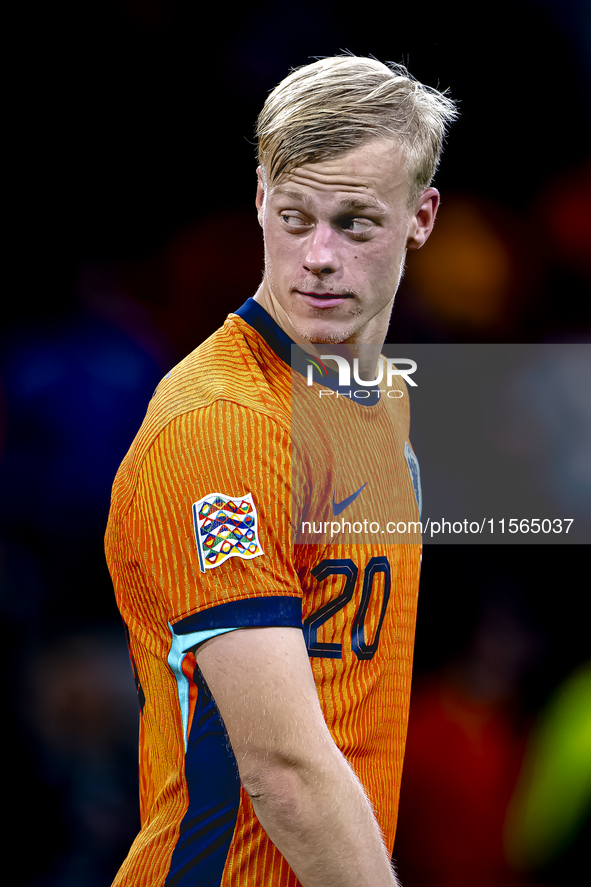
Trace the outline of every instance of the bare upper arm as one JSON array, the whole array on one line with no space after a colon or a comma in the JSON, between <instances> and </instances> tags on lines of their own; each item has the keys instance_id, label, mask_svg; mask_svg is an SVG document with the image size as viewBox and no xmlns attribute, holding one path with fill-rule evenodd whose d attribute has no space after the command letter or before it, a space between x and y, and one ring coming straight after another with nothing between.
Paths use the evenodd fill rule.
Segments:
<instances>
[{"instance_id":1,"label":"bare upper arm","mask_svg":"<svg viewBox=\"0 0 591 887\"><path fill-rule=\"evenodd\" d=\"M291 766L301 764L305 766L318 757L318 765L327 753L333 753L335 749L321 710L302 632L300 628L280 627L268 627L236 630L213 638L201 645L196 652L197 663L211 691L222 716L243 780L262 765L275 764Z\"/></svg>"},{"instance_id":2,"label":"bare upper arm","mask_svg":"<svg viewBox=\"0 0 591 887\"><path fill-rule=\"evenodd\" d=\"M243 786L250 796L257 819L302 884L308 887L352 887L356 885L397 886L378 827L362 785L332 739L321 710L301 628L270 628L240 629L211 639L195 650L198 665L213 694L224 721L237 760Z\"/></svg>"}]
</instances>

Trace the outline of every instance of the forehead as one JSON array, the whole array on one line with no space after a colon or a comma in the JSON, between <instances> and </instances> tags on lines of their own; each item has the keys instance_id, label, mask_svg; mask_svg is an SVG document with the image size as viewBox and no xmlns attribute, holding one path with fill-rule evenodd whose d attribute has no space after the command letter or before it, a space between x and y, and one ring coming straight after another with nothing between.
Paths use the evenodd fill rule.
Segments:
<instances>
[{"instance_id":1,"label":"forehead","mask_svg":"<svg viewBox=\"0 0 591 887\"><path fill-rule=\"evenodd\" d=\"M282 175L270 191L270 196L286 196L310 201L316 199L333 198L345 208L355 209L370 206L387 207L401 199L406 200L410 187L405 166L406 154L403 146L397 141L381 138L369 142L344 154L300 166Z\"/></svg>"}]
</instances>

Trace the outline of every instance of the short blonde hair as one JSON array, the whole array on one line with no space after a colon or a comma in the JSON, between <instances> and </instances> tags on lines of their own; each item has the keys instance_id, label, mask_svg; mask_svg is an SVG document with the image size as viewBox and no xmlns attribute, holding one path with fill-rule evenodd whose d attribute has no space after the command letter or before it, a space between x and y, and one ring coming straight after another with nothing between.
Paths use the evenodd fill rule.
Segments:
<instances>
[{"instance_id":1,"label":"short blonde hair","mask_svg":"<svg viewBox=\"0 0 591 887\"><path fill-rule=\"evenodd\" d=\"M348 152L375 138L392 137L399 139L406 149L406 164L410 186L410 200L414 201L431 182L438 166L447 127L458 116L454 103L442 93L415 80L403 65L384 64L375 59L346 55L325 58L294 70L270 93L258 118L256 130L259 162L270 185L296 167Z\"/></svg>"}]
</instances>

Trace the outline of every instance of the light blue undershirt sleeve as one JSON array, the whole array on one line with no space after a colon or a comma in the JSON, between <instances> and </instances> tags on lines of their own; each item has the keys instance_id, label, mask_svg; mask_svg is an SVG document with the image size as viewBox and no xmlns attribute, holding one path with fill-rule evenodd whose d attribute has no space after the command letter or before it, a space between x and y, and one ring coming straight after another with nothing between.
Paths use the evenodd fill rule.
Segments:
<instances>
[{"instance_id":1,"label":"light blue undershirt sleeve","mask_svg":"<svg viewBox=\"0 0 591 887\"><path fill-rule=\"evenodd\" d=\"M182 670L182 665L185 654L192 648L215 636L239 629L241 625L233 628L219 628L203 630L181 635L176 635L169 622L172 639L172 643L168 658L168 662L176 678L183 728L185 751L187 750L189 705L189 683L188 679Z\"/></svg>"}]
</instances>

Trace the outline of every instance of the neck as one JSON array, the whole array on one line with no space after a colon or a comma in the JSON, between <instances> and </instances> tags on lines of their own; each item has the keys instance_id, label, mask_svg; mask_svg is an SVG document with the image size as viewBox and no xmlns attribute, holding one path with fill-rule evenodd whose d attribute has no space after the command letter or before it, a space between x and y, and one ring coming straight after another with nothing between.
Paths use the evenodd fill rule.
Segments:
<instances>
[{"instance_id":1,"label":"neck","mask_svg":"<svg viewBox=\"0 0 591 887\"><path fill-rule=\"evenodd\" d=\"M348 358L352 366L353 359L357 358L360 376L365 379L375 379L377 366L383 343L383 337L379 343L341 343L337 345L326 343L313 343L298 334L291 323L290 319L273 294L265 277L254 296L254 300L261 305L278 325L290 338L296 344L309 354L315 357L319 357L331 351Z\"/></svg>"}]
</instances>

